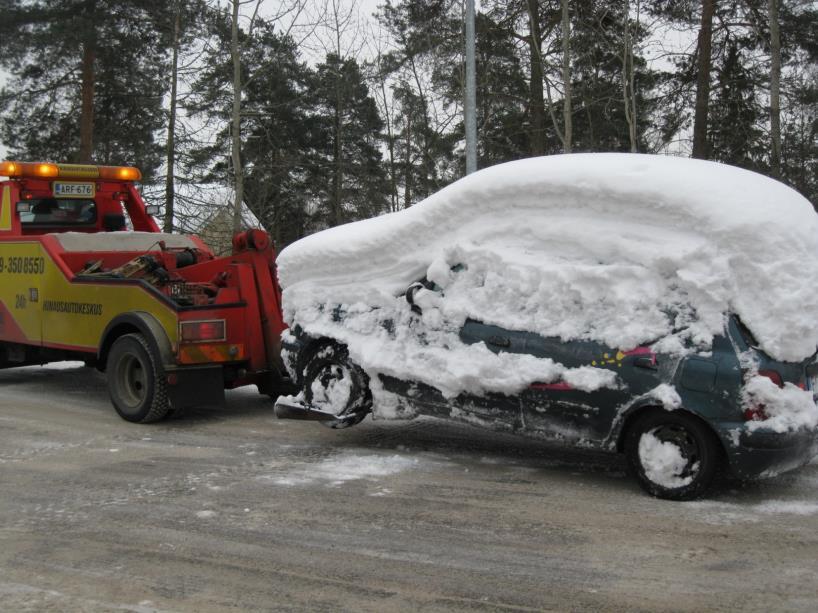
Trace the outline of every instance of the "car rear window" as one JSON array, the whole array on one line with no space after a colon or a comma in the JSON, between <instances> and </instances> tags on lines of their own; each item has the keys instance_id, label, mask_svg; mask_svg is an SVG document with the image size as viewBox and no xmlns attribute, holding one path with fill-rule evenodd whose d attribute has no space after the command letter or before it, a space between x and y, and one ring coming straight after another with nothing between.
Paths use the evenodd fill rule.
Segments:
<instances>
[{"instance_id":1,"label":"car rear window","mask_svg":"<svg viewBox=\"0 0 818 613\"><path fill-rule=\"evenodd\" d=\"M746 327L738 316L734 316L735 321L738 329L744 341L748 346L753 347L758 347L758 342L750 330Z\"/></svg>"}]
</instances>

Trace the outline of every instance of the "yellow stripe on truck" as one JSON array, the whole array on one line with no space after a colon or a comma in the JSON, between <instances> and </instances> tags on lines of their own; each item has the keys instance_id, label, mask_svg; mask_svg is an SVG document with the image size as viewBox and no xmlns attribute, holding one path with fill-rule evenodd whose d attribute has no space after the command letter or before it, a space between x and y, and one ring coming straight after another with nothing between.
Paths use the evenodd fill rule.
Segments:
<instances>
[{"instance_id":1,"label":"yellow stripe on truck","mask_svg":"<svg viewBox=\"0 0 818 613\"><path fill-rule=\"evenodd\" d=\"M120 283L70 283L62 271L38 242L0 242L0 298L12 314L15 321L30 341L95 350L99 346L103 332L110 321L122 313L140 311L149 313L157 319L173 345L177 342L177 318L175 310L140 286Z\"/></svg>"},{"instance_id":2,"label":"yellow stripe on truck","mask_svg":"<svg viewBox=\"0 0 818 613\"><path fill-rule=\"evenodd\" d=\"M10 190L10 186L4 186L2 189L2 198L0 201L0 230L11 230L12 226L12 218Z\"/></svg>"}]
</instances>

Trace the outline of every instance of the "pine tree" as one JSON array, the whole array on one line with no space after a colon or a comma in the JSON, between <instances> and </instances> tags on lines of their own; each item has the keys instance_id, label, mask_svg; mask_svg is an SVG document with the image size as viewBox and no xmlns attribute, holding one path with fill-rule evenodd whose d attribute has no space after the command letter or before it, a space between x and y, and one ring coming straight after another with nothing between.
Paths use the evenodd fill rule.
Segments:
<instances>
[{"instance_id":1,"label":"pine tree","mask_svg":"<svg viewBox=\"0 0 818 613\"><path fill-rule=\"evenodd\" d=\"M167 59L166 42L157 24L164 18L165 3L154 0L52 0L6 2L0 24L0 36L4 41L4 52L0 58L0 64L12 74L12 79L0 94L0 137L13 156L22 158L135 164L142 168L148 182L160 162L161 150L156 141L157 132L163 125L162 98L165 90L163 76Z\"/></svg>"},{"instance_id":2,"label":"pine tree","mask_svg":"<svg viewBox=\"0 0 818 613\"><path fill-rule=\"evenodd\" d=\"M387 194L386 177L381 164L382 158L380 151L382 123L374 100L371 96L358 63L353 58L343 59L334 54L329 54L323 63L318 65L312 81L313 120L315 142L319 145L311 167L316 179L314 185L329 225L336 225L352 220L375 216L387 209Z\"/></svg>"},{"instance_id":3,"label":"pine tree","mask_svg":"<svg viewBox=\"0 0 818 613\"><path fill-rule=\"evenodd\" d=\"M637 150L648 150L644 132L652 129L655 107L651 93L656 86L658 75L649 68L638 47L648 34L621 10L614 10L607 1L594 0L577 4L572 37L572 76L574 96L574 114L573 129L574 149L584 151L631 151L633 140ZM623 94L623 78L628 82L633 79L633 90L628 101L632 106L626 107L626 98ZM627 44L631 49L627 64L623 61L623 50ZM633 107L637 110L635 116L631 117ZM632 137L630 121L634 124Z\"/></svg>"},{"instance_id":4,"label":"pine tree","mask_svg":"<svg viewBox=\"0 0 818 613\"><path fill-rule=\"evenodd\" d=\"M310 168L313 153L316 148L309 90L312 72L300 59L293 39L275 32L275 24L258 20L252 33L239 31L243 80L241 158L245 175L244 203L273 235L276 245L280 248L314 230L312 214L317 202L312 192ZM232 65L230 57L230 30L228 21L217 14L213 16L210 46L204 66L192 88L196 94L187 101L186 107L189 113L214 129L213 140L190 153L188 172L197 174L199 182L232 185L230 120L232 111Z\"/></svg>"},{"instance_id":5,"label":"pine tree","mask_svg":"<svg viewBox=\"0 0 818 613\"><path fill-rule=\"evenodd\" d=\"M708 134L708 148L711 159L754 170L765 172L768 168L766 159L768 148L767 138L761 128L766 117L755 85L762 79L758 70L753 68L743 55L740 40L730 40L727 45L725 55L716 65L716 81L713 90L713 99L710 105L710 118Z\"/></svg>"}]
</instances>

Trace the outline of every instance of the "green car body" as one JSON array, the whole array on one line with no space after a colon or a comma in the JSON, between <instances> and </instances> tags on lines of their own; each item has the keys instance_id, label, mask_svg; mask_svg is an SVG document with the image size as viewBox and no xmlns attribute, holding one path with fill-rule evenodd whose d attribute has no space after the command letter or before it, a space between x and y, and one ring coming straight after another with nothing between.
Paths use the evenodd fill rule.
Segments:
<instances>
[{"instance_id":1,"label":"green car body","mask_svg":"<svg viewBox=\"0 0 818 613\"><path fill-rule=\"evenodd\" d=\"M384 389L397 395L416 413L464 421L495 430L543 438L568 445L615 452L627 452L627 433L650 412L661 420L661 413L686 414L710 432L719 461L733 477L744 479L771 476L806 464L818 451L818 430L804 429L781 433L750 422L743 399L743 386L748 369L778 373L781 381L809 389L816 364L811 359L801 363L787 363L773 360L755 346L751 335L735 316L727 318L724 333L713 339L712 352L681 356L656 353L646 346L624 351L591 341L566 341L467 320L460 332L460 339L467 345L483 343L492 351L520 353L553 360L568 368L591 366L615 371L620 385L587 392L563 383L533 384L515 396L491 393L482 396L462 395L450 400L429 384L379 374ZM307 389L317 378L309 376L311 359L328 347L340 347L342 360L350 360L334 339L308 337L297 326L284 344L284 356L291 374ZM679 406L666 407L654 392L664 384L677 392ZM683 499L700 496L704 489L677 495L651 491L654 495ZM333 424L339 426L352 425L343 416ZM333 318L341 322L345 314L337 308ZM363 383L357 391L360 396L367 394Z\"/></svg>"}]
</instances>

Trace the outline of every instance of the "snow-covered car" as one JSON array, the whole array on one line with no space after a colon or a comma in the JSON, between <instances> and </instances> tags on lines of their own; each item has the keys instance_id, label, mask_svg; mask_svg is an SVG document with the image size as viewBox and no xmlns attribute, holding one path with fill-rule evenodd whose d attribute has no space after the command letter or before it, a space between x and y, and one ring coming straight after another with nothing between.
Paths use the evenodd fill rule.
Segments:
<instances>
[{"instance_id":1,"label":"snow-covered car","mask_svg":"<svg viewBox=\"0 0 818 613\"><path fill-rule=\"evenodd\" d=\"M699 160L627 154L583 154L529 159L489 168L459 181L405 211L320 232L287 247L278 258L285 316L292 329L283 339L285 363L302 391L275 404L278 416L318 420L334 427L348 427L372 414L375 419L404 419L427 414L585 447L625 453L631 470L647 493L671 499L691 499L705 494L722 468L738 478L768 477L805 464L817 452L818 412L813 396L818 338L818 218L808 201L786 186L755 173Z\"/></svg>"}]
</instances>

